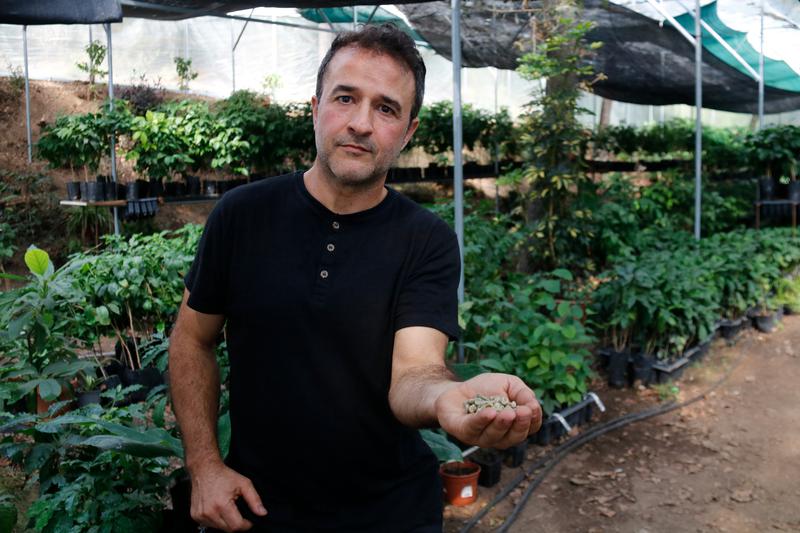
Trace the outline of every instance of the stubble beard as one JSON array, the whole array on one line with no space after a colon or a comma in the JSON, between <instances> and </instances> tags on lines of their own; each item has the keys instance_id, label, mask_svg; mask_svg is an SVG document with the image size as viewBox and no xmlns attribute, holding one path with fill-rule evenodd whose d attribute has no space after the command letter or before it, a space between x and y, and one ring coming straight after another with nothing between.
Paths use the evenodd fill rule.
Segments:
<instances>
[{"instance_id":1,"label":"stubble beard","mask_svg":"<svg viewBox=\"0 0 800 533\"><path fill-rule=\"evenodd\" d=\"M330 151L318 149L318 157L325 175L334 183L340 186L353 190L365 190L373 188L385 179L389 169L398 156L396 155L382 165L378 161L372 169L368 173L356 171L335 170L331 164ZM339 145L334 145L333 150L339 149Z\"/></svg>"}]
</instances>

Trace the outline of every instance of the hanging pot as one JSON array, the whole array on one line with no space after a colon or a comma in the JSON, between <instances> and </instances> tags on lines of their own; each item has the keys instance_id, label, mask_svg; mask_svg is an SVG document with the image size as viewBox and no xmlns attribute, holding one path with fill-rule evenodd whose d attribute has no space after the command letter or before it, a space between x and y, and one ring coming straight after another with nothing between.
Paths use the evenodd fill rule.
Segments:
<instances>
[{"instance_id":1,"label":"hanging pot","mask_svg":"<svg viewBox=\"0 0 800 533\"><path fill-rule=\"evenodd\" d=\"M476 501L477 497L477 492L478 478L481 470L480 466L470 461L463 462L451 462L442 464L439 471L443 484L444 497L447 502L456 506L463 506L468 505Z\"/></svg>"}]
</instances>

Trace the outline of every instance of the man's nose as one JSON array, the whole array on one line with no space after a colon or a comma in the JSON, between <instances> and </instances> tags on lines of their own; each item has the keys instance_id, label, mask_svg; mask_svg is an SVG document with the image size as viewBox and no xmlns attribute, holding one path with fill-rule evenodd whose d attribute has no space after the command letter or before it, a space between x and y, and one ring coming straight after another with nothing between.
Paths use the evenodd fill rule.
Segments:
<instances>
[{"instance_id":1,"label":"man's nose","mask_svg":"<svg viewBox=\"0 0 800 533\"><path fill-rule=\"evenodd\" d=\"M362 136L371 134L373 130L372 122L373 118L371 107L365 103L357 106L353 111L348 126L349 128L355 135Z\"/></svg>"}]
</instances>

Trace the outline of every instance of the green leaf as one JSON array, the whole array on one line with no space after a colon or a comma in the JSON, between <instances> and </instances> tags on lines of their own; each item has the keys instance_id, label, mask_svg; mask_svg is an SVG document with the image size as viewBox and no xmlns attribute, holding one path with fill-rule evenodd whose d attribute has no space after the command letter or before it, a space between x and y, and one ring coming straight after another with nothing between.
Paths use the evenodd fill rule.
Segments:
<instances>
[{"instance_id":1,"label":"green leaf","mask_svg":"<svg viewBox=\"0 0 800 533\"><path fill-rule=\"evenodd\" d=\"M223 459L227 457L229 451L231 439L231 422L229 413L226 413L218 418L217 426L218 444L221 456Z\"/></svg>"},{"instance_id":2,"label":"green leaf","mask_svg":"<svg viewBox=\"0 0 800 533\"><path fill-rule=\"evenodd\" d=\"M421 429L419 432L426 444L429 446L440 462L459 461L463 461L463 456L460 449L453 443L440 433L427 429Z\"/></svg>"},{"instance_id":3,"label":"green leaf","mask_svg":"<svg viewBox=\"0 0 800 533\"><path fill-rule=\"evenodd\" d=\"M44 250L39 249L32 245L26 252L24 256L24 260L30 271L35 274L43 277L51 264L49 256Z\"/></svg>"},{"instance_id":4,"label":"green leaf","mask_svg":"<svg viewBox=\"0 0 800 533\"><path fill-rule=\"evenodd\" d=\"M38 387L38 393L41 398L46 401L54 401L61 393L61 386L55 379L46 379L40 381Z\"/></svg>"},{"instance_id":5,"label":"green leaf","mask_svg":"<svg viewBox=\"0 0 800 533\"><path fill-rule=\"evenodd\" d=\"M499 360L490 358L479 361L479 365L490 370L493 370L501 372L505 372L507 369L505 364Z\"/></svg>"}]
</instances>

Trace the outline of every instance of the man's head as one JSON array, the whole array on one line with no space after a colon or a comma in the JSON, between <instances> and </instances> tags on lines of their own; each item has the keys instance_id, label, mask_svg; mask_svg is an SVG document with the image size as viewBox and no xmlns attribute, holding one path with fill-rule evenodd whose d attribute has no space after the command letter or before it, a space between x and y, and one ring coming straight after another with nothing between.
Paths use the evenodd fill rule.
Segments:
<instances>
[{"instance_id":1,"label":"man's head","mask_svg":"<svg viewBox=\"0 0 800 533\"><path fill-rule=\"evenodd\" d=\"M413 40L395 26L387 22L379 26L368 25L357 31L349 31L338 34L319 66L315 92L317 100L321 99L325 77L329 64L339 50L348 46L352 46L386 55L405 65L414 76L415 86L414 102L411 111L409 120L416 118L423 103L426 68Z\"/></svg>"},{"instance_id":2,"label":"man's head","mask_svg":"<svg viewBox=\"0 0 800 533\"><path fill-rule=\"evenodd\" d=\"M393 26L384 25L377 27L366 27L359 31L342 34L335 39L319 70L316 95L312 99L317 157L315 167L330 181L351 188L371 188L385 179L387 172L418 126L417 115L422 102L425 68L412 40Z\"/></svg>"}]
</instances>

